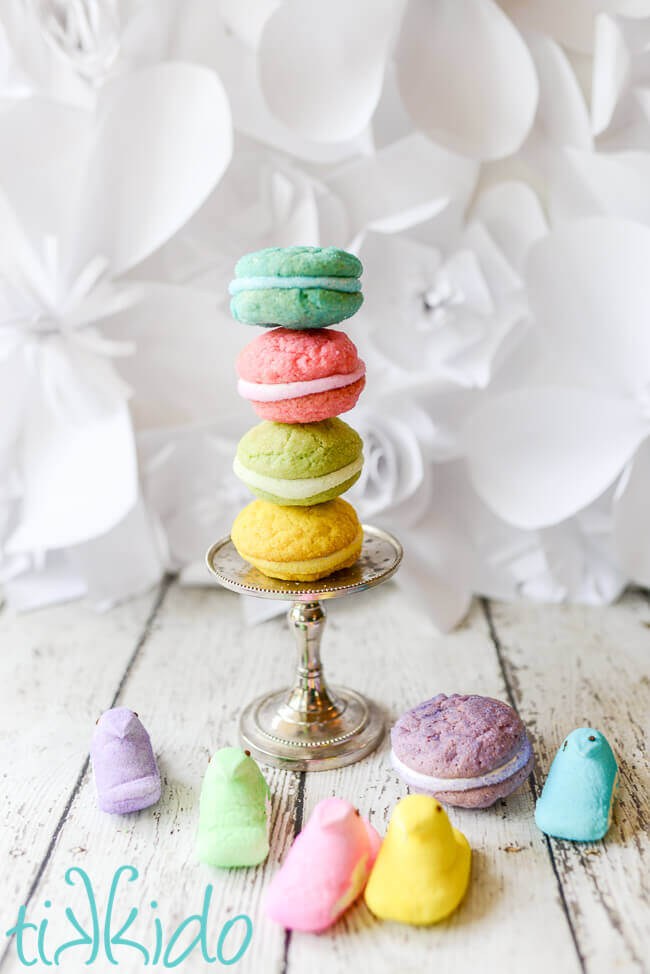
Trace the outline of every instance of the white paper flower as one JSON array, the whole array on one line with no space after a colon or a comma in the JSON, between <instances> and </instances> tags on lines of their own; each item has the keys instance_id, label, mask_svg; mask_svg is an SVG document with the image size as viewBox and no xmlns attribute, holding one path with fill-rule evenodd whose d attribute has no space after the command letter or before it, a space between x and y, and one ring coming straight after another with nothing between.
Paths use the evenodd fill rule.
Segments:
<instances>
[{"instance_id":1,"label":"white paper flower","mask_svg":"<svg viewBox=\"0 0 650 974\"><path fill-rule=\"evenodd\" d=\"M0 366L3 390L10 391L0 430L0 455L9 457L21 480L21 507L4 552L16 556L66 548L103 536L126 517L138 501L138 481L133 431L127 404L129 389L112 363L116 356L133 354L133 345L99 331L100 323L146 301L155 289L121 276L176 231L213 189L230 157L229 110L219 81L212 73L194 66L165 64L103 87L96 114L35 100L18 103L0 116L1 136L14 147L0 159L0 206L4 231L0 257Z\"/></svg>"},{"instance_id":2,"label":"white paper flower","mask_svg":"<svg viewBox=\"0 0 650 974\"><path fill-rule=\"evenodd\" d=\"M421 382L447 380L465 387L484 387L489 380L495 363L514 327L525 320L527 308L520 270L529 245L546 230L538 200L524 184L502 184L485 192L479 199L467 223L449 232L443 246L428 246L402 235L386 238L377 234L368 235L360 251L365 267L366 302L359 318L367 323L369 337L388 362L398 367L413 380Z\"/></svg>"},{"instance_id":3,"label":"white paper flower","mask_svg":"<svg viewBox=\"0 0 650 974\"><path fill-rule=\"evenodd\" d=\"M626 576L617 565L613 541L613 520L610 507L601 501L559 525L538 530L526 530L513 526L497 516L480 498L470 482L464 460L459 460L436 467L436 506L442 514L447 532L455 538L447 556L455 571L474 593L506 601L524 598L545 602L574 602L600 605L619 596L626 583ZM427 532L420 530L421 544L426 544Z\"/></svg>"},{"instance_id":4,"label":"white paper flower","mask_svg":"<svg viewBox=\"0 0 650 974\"><path fill-rule=\"evenodd\" d=\"M620 568L641 585L650 582L650 548L637 531L645 516L641 486L647 473L650 430L650 348L646 323L650 310L650 230L637 224L595 218L558 229L533 247L526 274L531 305L547 346L535 378L526 385L484 404L468 425L466 442L473 482L481 495L502 518L524 529L556 525L592 504L615 483L613 514L616 551Z\"/></svg>"},{"instance_id":5,"label":"white paper flower","mask_svg":"<svg viewBox=\"0 0 650 974\"><path fill-rule=\"evenodd\" d=\"M426 412L410 401L401 398L400 400L381 400L374 408L359 406L349 416L354 428L361 434L364 444L364 465L360 478L349 493L350 500L357 508L362 519L370 519L387 514L404 524L412 524L420 518L429 505L431 493L430 489L429 464L436 452L436 432L433 422Z\"/></svg>"},{"instance_id":6,"label":"white paper flower","mask_svg":"<svg viewBox=\"0 0 650 974\"><path fill-rule=\"evenodd\" d=\"M0 8L0 30L5 33L8 47L4 58L9 73L3 93L8 95L41 94L78 106L93 107L97 91L106 80L130 70L159 62L167 56L176 12L176 0L5 0ZM3 59L3 50L0 44L0 65Z\"/></svg>"}]
</instances>

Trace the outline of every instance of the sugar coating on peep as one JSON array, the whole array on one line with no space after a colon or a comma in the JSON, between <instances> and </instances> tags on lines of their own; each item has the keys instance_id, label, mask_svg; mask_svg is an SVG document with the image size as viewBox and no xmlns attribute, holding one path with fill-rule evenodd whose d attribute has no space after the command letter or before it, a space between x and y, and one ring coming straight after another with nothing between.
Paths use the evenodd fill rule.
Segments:
<instances>
[{"instance_id":1,"label":"sugar coating on peep","mask_svg":"<svg viewBox=\"0 0 650 974\"><path fill-rule=\"evenodd\" d=\"M409 795L398 803L393 812L385 838L372 871L364 894L367 906L377 917L413 925L428 925L443 919L454 911L463 899L469 882L471 858L470 846L464 835L452 827L444 810L437 800L427 795Z\"/></svg>"},{"instance_id":2,"label":"sugar coating on peep","mask_svg":"<svg viewBox=\"0 0 650 974\"><path fill-rule=\"evenodd\" d=\"M266 910L271 919L287 928L309 932L319 932L330 926L362 893L382 840L376 831L349 802L338 798L330 798L322 801L316 806L306 826L294 842L279 872L274 877L266 894Z\"/></svg>"},{"instance_id":3,"label":"sugar coating on peep","mask_svg":"<svg viewBox=\"0 0 650 974\"><path fill-rule=\"evenodd\" d=\"M535 809L535 822L540 830L549 835L574 841L596 841L604 837L611 824L619 777L617 763L610 745L602 733L589 727L572 730L557 752Z\"/></svg>"},{"instance_id":4,"label":"sugar coating on peep","mask_svg":"<svg viewBox=\"0 0 650 974\"><path fill-rule=\"evenodd\" d=\"M100 810L112 814L121 814L141 810L159 801L161 790L160 776L149 735L135 712L125 707L117 707L104 712L97 722L92 738L90 752Z\"/></svg>"},{"instance_id":5,"label":"sugar coating on peep","mask_svg":"<svg viewBox=\"0 0 650 974\"><path fill-rule=\"evenodd\" d=\"M216 867L242 867L256 865L264 861L269 852L270 804L270 792L264 776L249 752L237 747L224 747L215 753L208 764L201 790L196 851L198 860Z\"/></svg>"}]
</instances>

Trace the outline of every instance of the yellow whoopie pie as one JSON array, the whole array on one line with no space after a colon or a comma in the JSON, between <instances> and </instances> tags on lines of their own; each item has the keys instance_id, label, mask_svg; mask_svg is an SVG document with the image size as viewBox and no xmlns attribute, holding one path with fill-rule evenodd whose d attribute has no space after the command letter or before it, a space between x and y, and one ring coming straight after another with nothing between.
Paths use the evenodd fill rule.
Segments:
<instances>
[{"instance_id":1,"label":"yellow whoopie pie","mask_svg":"<svg viewBox=\"0 0 650 974\"><path fill-rule=\"evenodd\" d=\"M337 498L327 502L307 507L283 506L257 499L242 510L233 523L231 537L239 555L269 577L297 581L314 581L327 576L333 572L352 565L360 555L363 538L363 532L354 508L343 499Z\"/></svg>"}]
</instances>

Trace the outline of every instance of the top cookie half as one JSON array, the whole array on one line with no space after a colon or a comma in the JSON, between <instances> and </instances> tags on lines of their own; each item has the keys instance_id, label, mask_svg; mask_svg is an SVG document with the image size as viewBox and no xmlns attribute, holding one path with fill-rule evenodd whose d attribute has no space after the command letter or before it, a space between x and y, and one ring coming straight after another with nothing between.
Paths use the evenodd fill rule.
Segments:
<instances>
[{"instance_id":1,"label":"top cookie half","mask_svg":"<svg viewBox=\"0 0 650 974\"><path fill-rule=\"evenodd\" d=\"M229 287L231 297L231 311L235 319L243 323L271 327L280 326L296 329L320 328L337 323L352 316L361 306L363 300L359 278L362 272L362 264L356 256L338 248L297 247L269 248L246 255L239 260L235 268L235 277Z\"/></svg>"}]
</instances>

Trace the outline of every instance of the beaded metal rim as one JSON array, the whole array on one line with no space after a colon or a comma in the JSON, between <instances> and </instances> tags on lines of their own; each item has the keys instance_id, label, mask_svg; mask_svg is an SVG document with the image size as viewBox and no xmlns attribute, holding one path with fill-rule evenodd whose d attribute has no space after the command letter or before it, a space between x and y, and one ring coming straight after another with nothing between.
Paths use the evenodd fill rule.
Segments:
<instances>
[{"instance_id":1,"label":"beaded metal rim","mask_svg":"<svg viewBox=\"0 0 650 974\"><path fill-rule=\"evenodd\" d=\"M401 544L389 533L371 525L362 525L364 537L361 554L358 560L352 567L338 571L317 583L291 582L270 578L243 560L236 550L229 535L212 545L205 556L208 569L221 585L236 592L262 598L295 601L313 601L342 596L371 588L390 577L397 569L402 559L403 551Z\"/></svg>"}]
</instances>

